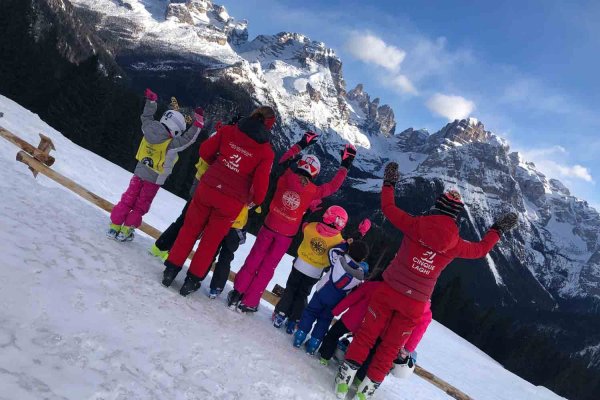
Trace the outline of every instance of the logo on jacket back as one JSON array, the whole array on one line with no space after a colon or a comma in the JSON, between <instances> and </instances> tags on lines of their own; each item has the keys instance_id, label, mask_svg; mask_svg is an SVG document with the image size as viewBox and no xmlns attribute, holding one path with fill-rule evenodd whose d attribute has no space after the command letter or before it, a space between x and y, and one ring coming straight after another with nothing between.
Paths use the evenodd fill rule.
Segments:
<instances>
[{"instance_id":1,"label":"logo on jacket back","mask_svg":"<svg viewBox=\"0 0 600 400\"><path fill-rule=\"evenodd\" d=\"M241 163L242 157L238 154L234 154L229 157L229 159L223 160L224 163L226 167L227 167L231 170L237 173L239 173L240 161Z\"/></svg>"},{"instance_id":2,"label":"logo on jacket back","mask_svg":"<svg viewBox=\"0 0 600 400\"><path fill-rule=\"evenodd\" d=\"M282 198L282 202L285 207L293 211L294 210L298 209L300 205L300 195L297 193L293 191L287 191L283 193Z\"/></svg>"},{"instance_id":3,"label":"logo on jacket back","mask_svg":"<svg viewBox=\"0 0 600 400\"><path fill-rule=\"evenodd\" d=\"M429 275L433 271L435 271L436 266L433 264L437 253L433 251L429 250L423 253L420 258L415 256L413 259L413 263L411 268L415 270L424 275Z\"/></svg>"}]
</instances>

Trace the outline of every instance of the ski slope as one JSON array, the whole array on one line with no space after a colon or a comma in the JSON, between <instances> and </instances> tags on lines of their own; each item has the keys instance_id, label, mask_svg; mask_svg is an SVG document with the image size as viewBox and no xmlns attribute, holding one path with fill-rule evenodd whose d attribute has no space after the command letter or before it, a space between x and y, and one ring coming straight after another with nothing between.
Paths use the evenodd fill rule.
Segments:
<instances>
[{"instance_id":1,"label":"ski slope","mask_svg":"<svg viewBox=\"0 0 600 400\"><path fill-rule=\"evenodd\" d=\"M146 253L153 240L140 233L132 243L124 244L108 240L104 237L109 215L41 175L35 181L26 167L14 161L17 148L0 138L0 190L2 194L0 209L0 282L0 399L182 399L334 399L332 391L335 368L321 366L316 359L292 348L290 336L270 326L270 309L266 303L256 315L241 315L228 310L223 299L207 300L204 288L186 299L176 293L184 277L183 272L170 290L161 286L162 264ZM524 399L551 400L562 398L544 388L534 386L512 374L476 348L434 321L419 347L419 362L424 367L478 400ZM57 149L55 169L114 203L130 179L130 173L77 146L49 127L36 116L0 95L1 126L36 144L38 131L52 137ZM404 382L390 376L380 388L377 399L437 400L450 398L422 379L414 376ZM159 228L165 228L179 213L184 201L161 189L146 221ZM292 258L285 257L274 281L284 285ZM234 270L239 268L253 241L249 240L236 255Z\"/></svg>"}]
</instances>

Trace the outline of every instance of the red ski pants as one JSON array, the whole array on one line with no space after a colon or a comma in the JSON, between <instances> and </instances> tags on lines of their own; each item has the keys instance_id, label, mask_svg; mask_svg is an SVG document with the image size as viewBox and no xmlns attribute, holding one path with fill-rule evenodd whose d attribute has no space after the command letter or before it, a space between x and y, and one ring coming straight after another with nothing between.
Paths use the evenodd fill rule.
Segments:
<instances>
[{"instance_id":1,"label":"red ski pants","mask_svg":"<svg viewBox=\"0 0 600 400\"><path fill-rule=\"evenodd\" d=\"M395 290L384 281L373 295L363 322L347 351L346 358L362 365L379 336L382 341L375 354L366 375L373 381L382 382L392 366L393 361L410 336L413 329L423 314L426 304L410 298Z\"/></svg>"},{"instance_id":2,"label":"red ski pants","mask_svg":"<svg viewBox=\"0 0 600 400\"><path fill-rule=\"evenodd\" d=\"M200 234L203 234L190 265L188 272L200 278L205 276L213 260L220 243L227 234L236 218L242 210L244 204L207 185L201 183L195 193L185 217L184 223L169 254L168 261L175 265L182 266L190 253Z\"/></svg>"}]
</instances>

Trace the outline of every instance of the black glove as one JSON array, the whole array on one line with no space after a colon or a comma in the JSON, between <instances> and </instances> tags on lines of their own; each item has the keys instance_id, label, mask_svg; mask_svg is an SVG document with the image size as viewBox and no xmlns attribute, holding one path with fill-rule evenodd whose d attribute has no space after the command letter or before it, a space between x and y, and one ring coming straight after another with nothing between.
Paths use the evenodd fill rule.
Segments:
<instances>
[{"instance_id":1,"label":"black glove","mask_svg":"<svg viewBox=\"0 0 600 400\"><path fill-rule=\"evenodd\" d=\"M318 135L314 132L310 131L306 131L302 138L298 143L297 141L297 145L301 147L301 149L304 149L310 145L315 144L318 139Z\"/></svg>"},{"instance_id":2,"label":"black glove","mask_svg":"<svg viewBox=\"0 0 600 400\"><path fill-rule=\"evenodd\" d=\"M495 221L491 229L498 231L501 235L515 228L518 222L518 215L512 212L503 215Z\"/></svg>"},{"instance_id":3,"label":"black glove","mask_svg":"<svg viewBox=\"0 0 600 400\"><path fill-rule=\"evenodd\" d=\"M395 186L399 179L398 164L395 162L390 162L385 166L384 175L384 186L388 186L395 187Z\"/></svg>"},{"instance_id":4,"label":"black glove","mask_svg":"<svg viewBox=\"0 0 600 400\"><path fill-rule=\"evenodd\" d=\"M347 169L349 171L351 167L357 152L355 147L351 144L347 144L341 152L341 166Z\"/></svg>"}]
</instances>

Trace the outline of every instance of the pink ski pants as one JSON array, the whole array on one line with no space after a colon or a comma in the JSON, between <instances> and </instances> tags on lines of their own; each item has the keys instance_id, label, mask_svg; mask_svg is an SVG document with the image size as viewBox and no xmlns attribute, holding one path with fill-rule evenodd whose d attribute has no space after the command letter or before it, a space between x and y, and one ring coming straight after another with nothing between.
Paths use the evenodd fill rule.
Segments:
<instances>
[{"instance_id":1,"label":"pink ski pants","mask_svg":"<svg viewBox=\"0 0 600 400\"><path fill-rule=\"evenodd\" d=\"M293 239L294 238L281 235L263 226L257 235L255 243L246 259L244 264L236 276L234 283L234 288L239 292L243 294L242 302L247 306L252 307L258 306L261 297L271 279L278 264L288 249Z\"/></svg>"},{"instance_id":2,"label":"pink ski pants","mask_svg":"<svg viewBox=\"0 0 600 400\"><path fill-rule=\"evenodd\" d=\"M123 194L120 201L112 210L110 217L112 223L118 225L123 225L137 228L141 225L143 216L148 212L155 196L160 187L158 184L143 180L134 174L127 189Z\"/></svg>"}]
</instances>

